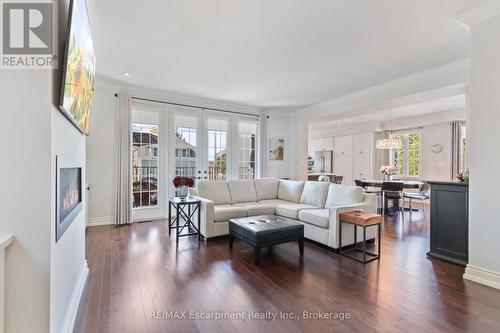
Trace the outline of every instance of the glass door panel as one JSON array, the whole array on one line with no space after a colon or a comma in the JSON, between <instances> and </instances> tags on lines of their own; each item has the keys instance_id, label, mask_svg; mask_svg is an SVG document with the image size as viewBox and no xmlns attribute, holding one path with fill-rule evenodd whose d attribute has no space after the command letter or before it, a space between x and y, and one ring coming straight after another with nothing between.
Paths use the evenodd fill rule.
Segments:
<instances>
[{"instance_id":1,"label":"glass door panel","mask_svg":"<svg viewBox=\"0 0 500 333\"><path fill-rule=\"evenodd\" d=\"M133 221L142 221L163 218L165 203L164 199L165 169L164 159L165 153L164 127L162 121L165 110L158 106L141 103L132 103L132 141L131 154L132 162L132 195Z\"/></svg>"},{"instance_id":2,"label":"glass door panel","mask_svg":"<svg viewBox=\"0 0 500 333\"><path fill-rule=\"evenodd\" d=\"M214 114L205 112L205 127L204 134L206 138L206 149L205 147L206 157L204 158L205 164L205 168L204 172L208 172L208 180L224 180L228 179L230 168L230 162L231 154L229 154L230 150L230 143L228 139L230 136L229 130L230 126L230 117L222 115Z\"/></svg>"},{"instance_id":3,"label":"glass door panel","mask_svg":"<svg viewBox=\"0 0 500 333\"><path fill-rule=\"evenodd\" d=\"M201 152L201 144L202 140L201 135L202 113L201 109L179 106L169 106L171 121L171 146L169 162L170 168L169 191L169 195L174 195L174 188L171 182L175 176L189 177L196 180L203 179Z\"/></svg>"}]
</instances>

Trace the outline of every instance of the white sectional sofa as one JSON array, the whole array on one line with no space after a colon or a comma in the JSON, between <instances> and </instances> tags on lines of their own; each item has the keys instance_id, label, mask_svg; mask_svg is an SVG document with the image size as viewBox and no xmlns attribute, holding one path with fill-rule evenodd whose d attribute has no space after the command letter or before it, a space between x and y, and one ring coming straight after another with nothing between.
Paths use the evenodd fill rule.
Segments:
<instances>
[{"instance_id":1,"label":"white sectional sofa","mask_svg":"<svg viewBox=\"0 0 500 333\"><path fill-rule=\"evenodd\" d=\"M361 187L340 185L311 181L303 181L281 180L274 178L264 178L246 181L235 180L225 181L199 181L196 188L191 189L190 194L198 197L202 200L201 211L201 233L207 239L228 234L228 220L232 218L272 214L295 219L304 225L305 237L333 248L338 249L339 231L339 224L338 217L340 212L361 208L366 212L377 213L377 197L373 194L365 194ZM354 242L353 227L349 225L343 225L343 245L349 245ZM375 238L376 228L369 228L367 232L367 239ZM362 239L362 230L358 228L358 239Z\"/></svg>"}]
</instances>

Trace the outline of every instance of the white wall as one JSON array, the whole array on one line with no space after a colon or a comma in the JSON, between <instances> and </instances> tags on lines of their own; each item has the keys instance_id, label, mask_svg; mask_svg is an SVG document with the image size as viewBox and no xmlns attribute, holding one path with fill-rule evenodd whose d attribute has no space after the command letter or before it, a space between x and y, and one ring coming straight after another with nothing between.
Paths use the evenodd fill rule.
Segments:
<instances>
[{"instance_id":1,"label":"white wall","mask_svg":"<svg viewBox=\"0 0 500 333\"><path fill-rule=\"evenodd\" d=\"M500 261L496 255L500 250L500 243L497 238L500 233L500 224L496 215L499 201L498 187L496 179L500 164L500 148L498 136L500 125L500 46L498 42L500 37L500 16L495 16L472 26L471 31L471 75L469 125L470 169L469 236L469 263L466 269L465 278L500 288Z\"/></svg>"},{"instance_id":2,"label":"white wall","mask_svg":"<svg viewBox=\"0 0 500 333\"><path fill-rule=\"evenodd\" d=\"M2 70L0 77L2 128L0 132L0 155L7 159L0 164L0 171L3 176L0 197L1 212L0 225L1 233L9 233L15 235L15 240L6 252L5 303L5 333L30 332L49 332L50 265L51 233L53 226L51 218L52 205L51 194L51 93L51 72L43 70Z\"/></svg>"},{"instance_id":3,"label":"white wall","mask_svg":"<svg viewBox=\"0 0 500 333\"><path fill-rule=\"evenodd\" d=\"M88 213L89 211L89 223L95 225L112 223L113 217L113 202L112 202L114 186L114 162L115 119L117 107L117 98L113 96L117 91L105 86L96 86L94 98L94 106L90 124L91 130L87 140L87 181L90 185L89 202Z\"/></svg>"},{"instance_id":4,"label":"white wall","mask_svg":"<svg viewBox=\"0 0 500 333\"><path fill-rule=\"evenodd\" d=\"M88 274L88 268L85 256L85 206L87 202L83 201L84 207L56 244L55 228L51 227L51 255L50 278L50 322L51 332L66 332L74 322L75 311L81 295L83 284ZM83 167L82 178L83 184L85 184L86 145L86 139L62 114L59 110L53 108L52 113L52 162L54 162L57 155L60 162L76 165ZM55 204L55 164L53 164L52 173L53 180L52 187L52 208ZM53 208L51 221L55 221L55 212Z\"/></svg>"},{"instance_id":5,"label":"white wall","mask_svg":"<svg viewBox=\"0 0 500 333\"><path fill-rule=\"evenodd\" d=\"M265 124L265 150L264 154L266 166L264 176L269 177L286 178L290 177L290 163L292 146L290 141L289 132L289 118L284 115L280 115L268 114L263 117ZM272 138L283 138L285 143L284 152L284 161L269 160L269 154L270 147L269 140Z\"/></svg>"}]
</instances>

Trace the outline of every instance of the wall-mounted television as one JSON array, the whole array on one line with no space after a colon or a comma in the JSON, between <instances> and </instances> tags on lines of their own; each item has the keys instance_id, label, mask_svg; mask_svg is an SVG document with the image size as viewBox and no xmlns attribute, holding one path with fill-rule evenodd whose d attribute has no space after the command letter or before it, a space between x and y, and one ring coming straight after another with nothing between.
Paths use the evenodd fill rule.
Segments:
<instances>
[{"instance_id":1,"label":"wall-mounted television","mask_svg":"<svg viewBox=\"0 0 500 333\"><path fill-rule=\"evenodd\" d=\"M68 25L65 52L65 56L62 70L62 74L60 100L60 109L67 118L83 133L89 135L89 128L90 114L92 107L92 102L94 91L95 67L96 62L93 42L89 17L85 0L71 0L69 11Z\"/></svg>"}]
</instances>

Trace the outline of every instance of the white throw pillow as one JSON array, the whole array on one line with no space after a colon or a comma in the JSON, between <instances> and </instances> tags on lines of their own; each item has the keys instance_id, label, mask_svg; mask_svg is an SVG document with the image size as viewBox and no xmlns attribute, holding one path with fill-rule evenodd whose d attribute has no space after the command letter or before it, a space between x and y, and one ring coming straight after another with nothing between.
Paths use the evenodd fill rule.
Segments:
<instances>
[{"instance_id":1,"label":"white throw pillow","mask_svg":"<svg viewBox=\"0 0 500 333\"><path fill-rule=\"evenodd\" d=\"M247 202L257 202L257 197L255 188L253 180L229 180L228 185L231 198L231 201L233 204Z\"/></svg>"},{"instance_id":2,"label":"white throw pillow","mask_svg":"<svg viewBox=\"0 0 500 333\"><path fill-rule=\"evenodd\" d=\"M364 193L362 188L357 186L341 185L335 184L331 184L329 189L327 198L325 206L327 208L335 206L359 203L363 201L363 197Z\"/></svg>"},{"instance_id":3,"label":"white throw pillow","mask_svg":"<svg viewBox=\"0 0 500 333\"><path fill-rule=\"evenodd\" d=\"M263 178L261 179L255 179L254 182L257 198L259 200L267 200L276 199L278 195L278 191L279 181L277 178Z\"/></svg>"},{"instance_id":4,"label":"white throw pillow","mask_svg":"<svg viewBox=\"0 0 500 333\"><path fill-rule=\"evenodd\" d=\"M214 181L202 180L197 183L197 187L199 196L213 201L215 205L226 204L231 204L231 199L227 183L226 181Z\"/></svg>"},{"instance_id":5,"label":"white throw pillow","mask_svg":"<svg viewBox=\"0 0 500 333\"><path fill-rule=\"evenodd\" d=\"M282 180L281 179L279 183L278 194L278 199L279 199L296 203L299 203L302 192L304 185L304 181Z\"/></svg>"},{"instance_id":6,"label":"white throw pillow","mask_svg":"<svg viewBox=\"0 0 500 333\"><path fill-rule=\"evenodd\" d=\"M300 200L300 204L307 204L322 208L324 208L325 203L329 189L330 183L325 182L311 181L307 181L304 186Z\"/></svg>"}]
</instances>

